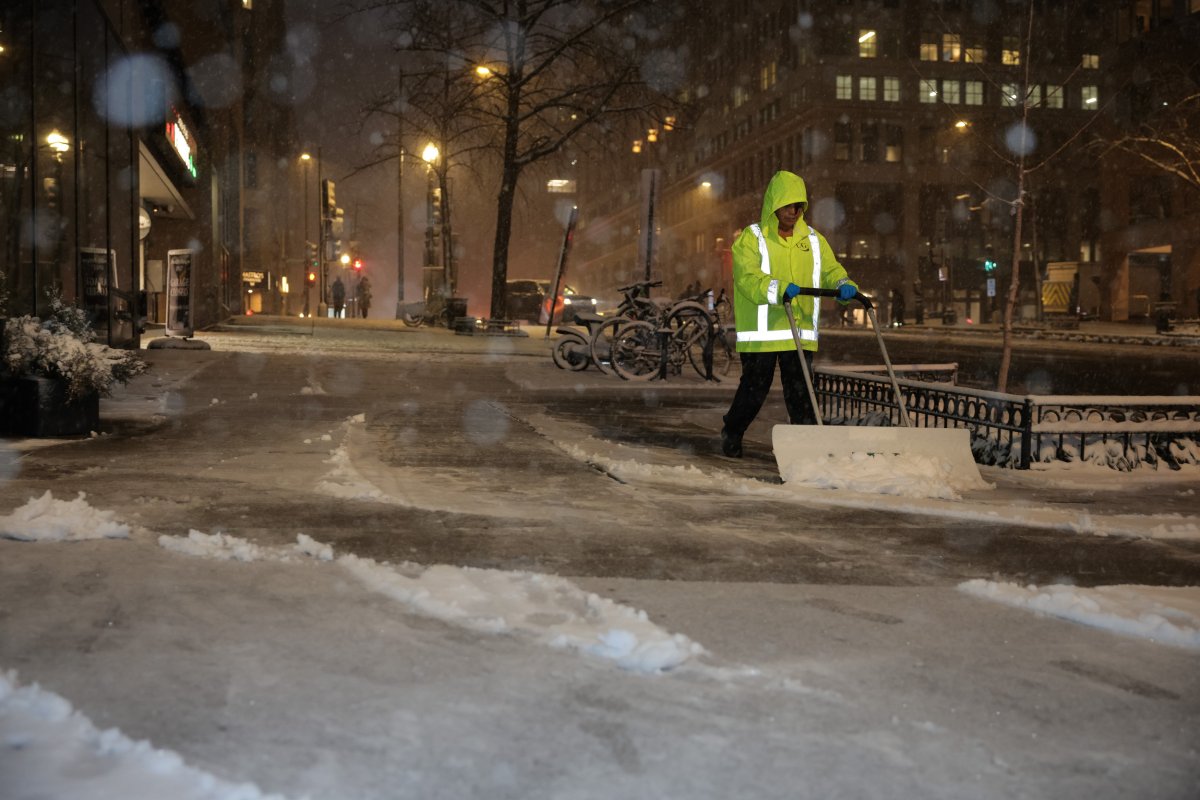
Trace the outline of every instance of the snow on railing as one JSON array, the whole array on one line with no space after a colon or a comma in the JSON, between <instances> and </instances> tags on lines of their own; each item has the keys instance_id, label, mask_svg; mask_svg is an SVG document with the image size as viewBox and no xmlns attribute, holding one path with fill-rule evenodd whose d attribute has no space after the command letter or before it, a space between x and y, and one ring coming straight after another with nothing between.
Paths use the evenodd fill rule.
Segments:
<instances>
[{"instance_id":1,"label":"snow on railing","mask_svg":"<svg viewBox=\"0 0 1200 800\"><path fill-rule=\"evenodd\" d=\"M1026 469L1034 462L1087 461L1123 470L1142 467L1179 469L1182 465L1200 466L1200 396L1051 396L1017 395L960 387L944 382L898 378L910 419L917 427L964 427L971 430L973 455L978 463ZM899 424L899 413L888 378L857 369L817 367L816 389L824 418L835 424Z\"/></svg>"}]
</instances>

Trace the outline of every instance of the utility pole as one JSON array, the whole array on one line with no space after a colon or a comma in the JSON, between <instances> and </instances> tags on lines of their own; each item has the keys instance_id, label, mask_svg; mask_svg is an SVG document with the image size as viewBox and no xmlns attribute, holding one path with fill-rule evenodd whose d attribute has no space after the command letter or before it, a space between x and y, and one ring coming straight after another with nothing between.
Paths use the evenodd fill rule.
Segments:
<instances>
[{"instance_id":1,"label":"utility pole","mask_svg":"<svg viewBox=\"0 0 1200 800\"><path fill-rule=\"evenodd\" d=\"M319 296L318 311L324 317L327 307L326 289L327 277L325 227L325 209L324 194L322 190L321 163L321 148L318 144L317 153L318 191L318 200L319 212L318 216L319 228L318 258L319 270Z\"/></svg>"},{"instance_id":2,"label":"utility pole","mask_svg":"<svg viewBox=\"0 0 1200 800\"><path fill-rule=\"evenodd\" d=\"M397 238L398 242L397 261L397 317L399 317L401 305L404 301L405 295L405 221L403 179L404 167L403 122L403 66L398 63L397 98L397 133L398 165L397 192Z\"/></svg>"}]
</instances>

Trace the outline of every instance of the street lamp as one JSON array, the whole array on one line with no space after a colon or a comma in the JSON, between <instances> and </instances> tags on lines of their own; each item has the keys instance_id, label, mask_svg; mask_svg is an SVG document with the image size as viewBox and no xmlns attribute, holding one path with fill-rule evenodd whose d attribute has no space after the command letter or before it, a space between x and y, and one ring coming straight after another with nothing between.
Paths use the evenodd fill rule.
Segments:
<instances>
[{"instance_id":1,"label":"street lamp","mask_svg":"<svg viewBox=\"0 0 1200 800\"><path fill-rule=\"evenodd\" d=\"M301 154L299 158L304 167L303 174L303 194L304 200L302 208L302 213L304 232L303 274L307 276L312 267L310 256L309 221L309 166L313 157L306 152ZM311 317L311 280L305 280L304 316Z\"/></svg>"},{"instance_id":2,"label":"street lamp","mask_svg":"<svg viewBox=\"0 0 1200 800\"><path fill-rule=\"evenodd\" d=\"M456 278L453 266L453 254L451 241L447 179L447 164L436 144L428 142L422 151L422 159L426 162L429 174L429 182L430 234L436 226L441 240L440 256L442 271L442 288L446 297L454 296L456 292Z\"/></svg>"},{"instance_id":3,"label":"street lamp","mask_svg":"<svg viewBox=\"0 0 1200 800\"><path fill-rule=\"evenodd\" d=\"M70 149L70 143L68 138L56 129L47 134L46 141L47 146L56 153L60 154Z\"/></svg>"}]
</instances>

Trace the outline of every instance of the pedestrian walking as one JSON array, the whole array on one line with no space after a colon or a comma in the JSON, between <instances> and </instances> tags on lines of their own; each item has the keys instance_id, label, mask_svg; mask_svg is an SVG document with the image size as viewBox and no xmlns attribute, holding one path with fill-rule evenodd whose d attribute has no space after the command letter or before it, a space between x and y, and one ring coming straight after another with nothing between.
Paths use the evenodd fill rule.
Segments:
<instances>
[{"instance_id":1,"label":"pedestrian walking","mask_svg":"<svg viewBox=\"0 0 1200 800\"><path fill-rule=\"evenodd\" d=\"M345 288L340 276L333 283L331 289L334 311L334 316L339 318L343 316L343 312L345 303Z\"/></svg>"},{"instance_id":2,"label":"pedestrian walking","mask_svg":"<svg viewBox=\"0 0 1200 800\"><path fill-rule=\"evenodd\" d=\"M815 424L816 416L809 399L796 345L782 304L791 303L802 341L803 355L810 367L817 347L820 298L799 295L800 287L836 289L843 305L853 298L857 290L824 237L808 226L803 217L807 207L806 187L801 176L781 170L772 177L766 189L759 222L744 228L732 247L736 344L742 366L742 376L721 431L722 452L728 457L741 458L743 434L761 409L771 387L778 362L787 413L792 424Z\"/></svg>"},{"instance_id":3,"label":"pedestrian walking","mask_svg":"<svg viewBox=\"0 0 1200 800\"><path fill-rule=\"evenodd\" d=\"M356 294L357 306L362 318L367 318L371 299L371 289L369 279L364 275L360 279L356 287Z\"/></svg>"},{"instance_id":4,"label":"pedestrian walking","mask_svg":"<svg viewBox=\"0 0 1200 800\"><path fill-rule=\"evenodd\" d=\"M891 298L892 312L892 325L898 327L904 325L905 311L905 297L903 291L900 287L893 287Z\"/></svg>"}]
</instances>

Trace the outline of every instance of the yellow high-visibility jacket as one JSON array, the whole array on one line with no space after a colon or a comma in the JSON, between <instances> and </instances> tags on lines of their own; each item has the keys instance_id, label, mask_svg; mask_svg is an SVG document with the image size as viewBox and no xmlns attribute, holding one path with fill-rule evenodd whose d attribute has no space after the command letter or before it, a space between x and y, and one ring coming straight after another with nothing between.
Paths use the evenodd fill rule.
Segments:
<instances>
[{"instance_id":1,"label":"yellow high-visibility jacket","mask_svg":"<svg viewBox=\"0 0 1200 800\"><path fill-rule=\"evenodd\" d=\"M788 171L778 171L771 179L765 192L760 222L744 228L732 247L735 321L737 333L736 349L740 352L772 352L796 349L783 306L785 289L790 282L802 287L835 289L847 282L857 287L837 260L826 239L808 226L802 215L788 240L779 237L776 210L796 202L807 204L806 188L802 178ZM791 301L804 350L817 350L820 299L801 295Z\"/></svg>"}]
</instances>

